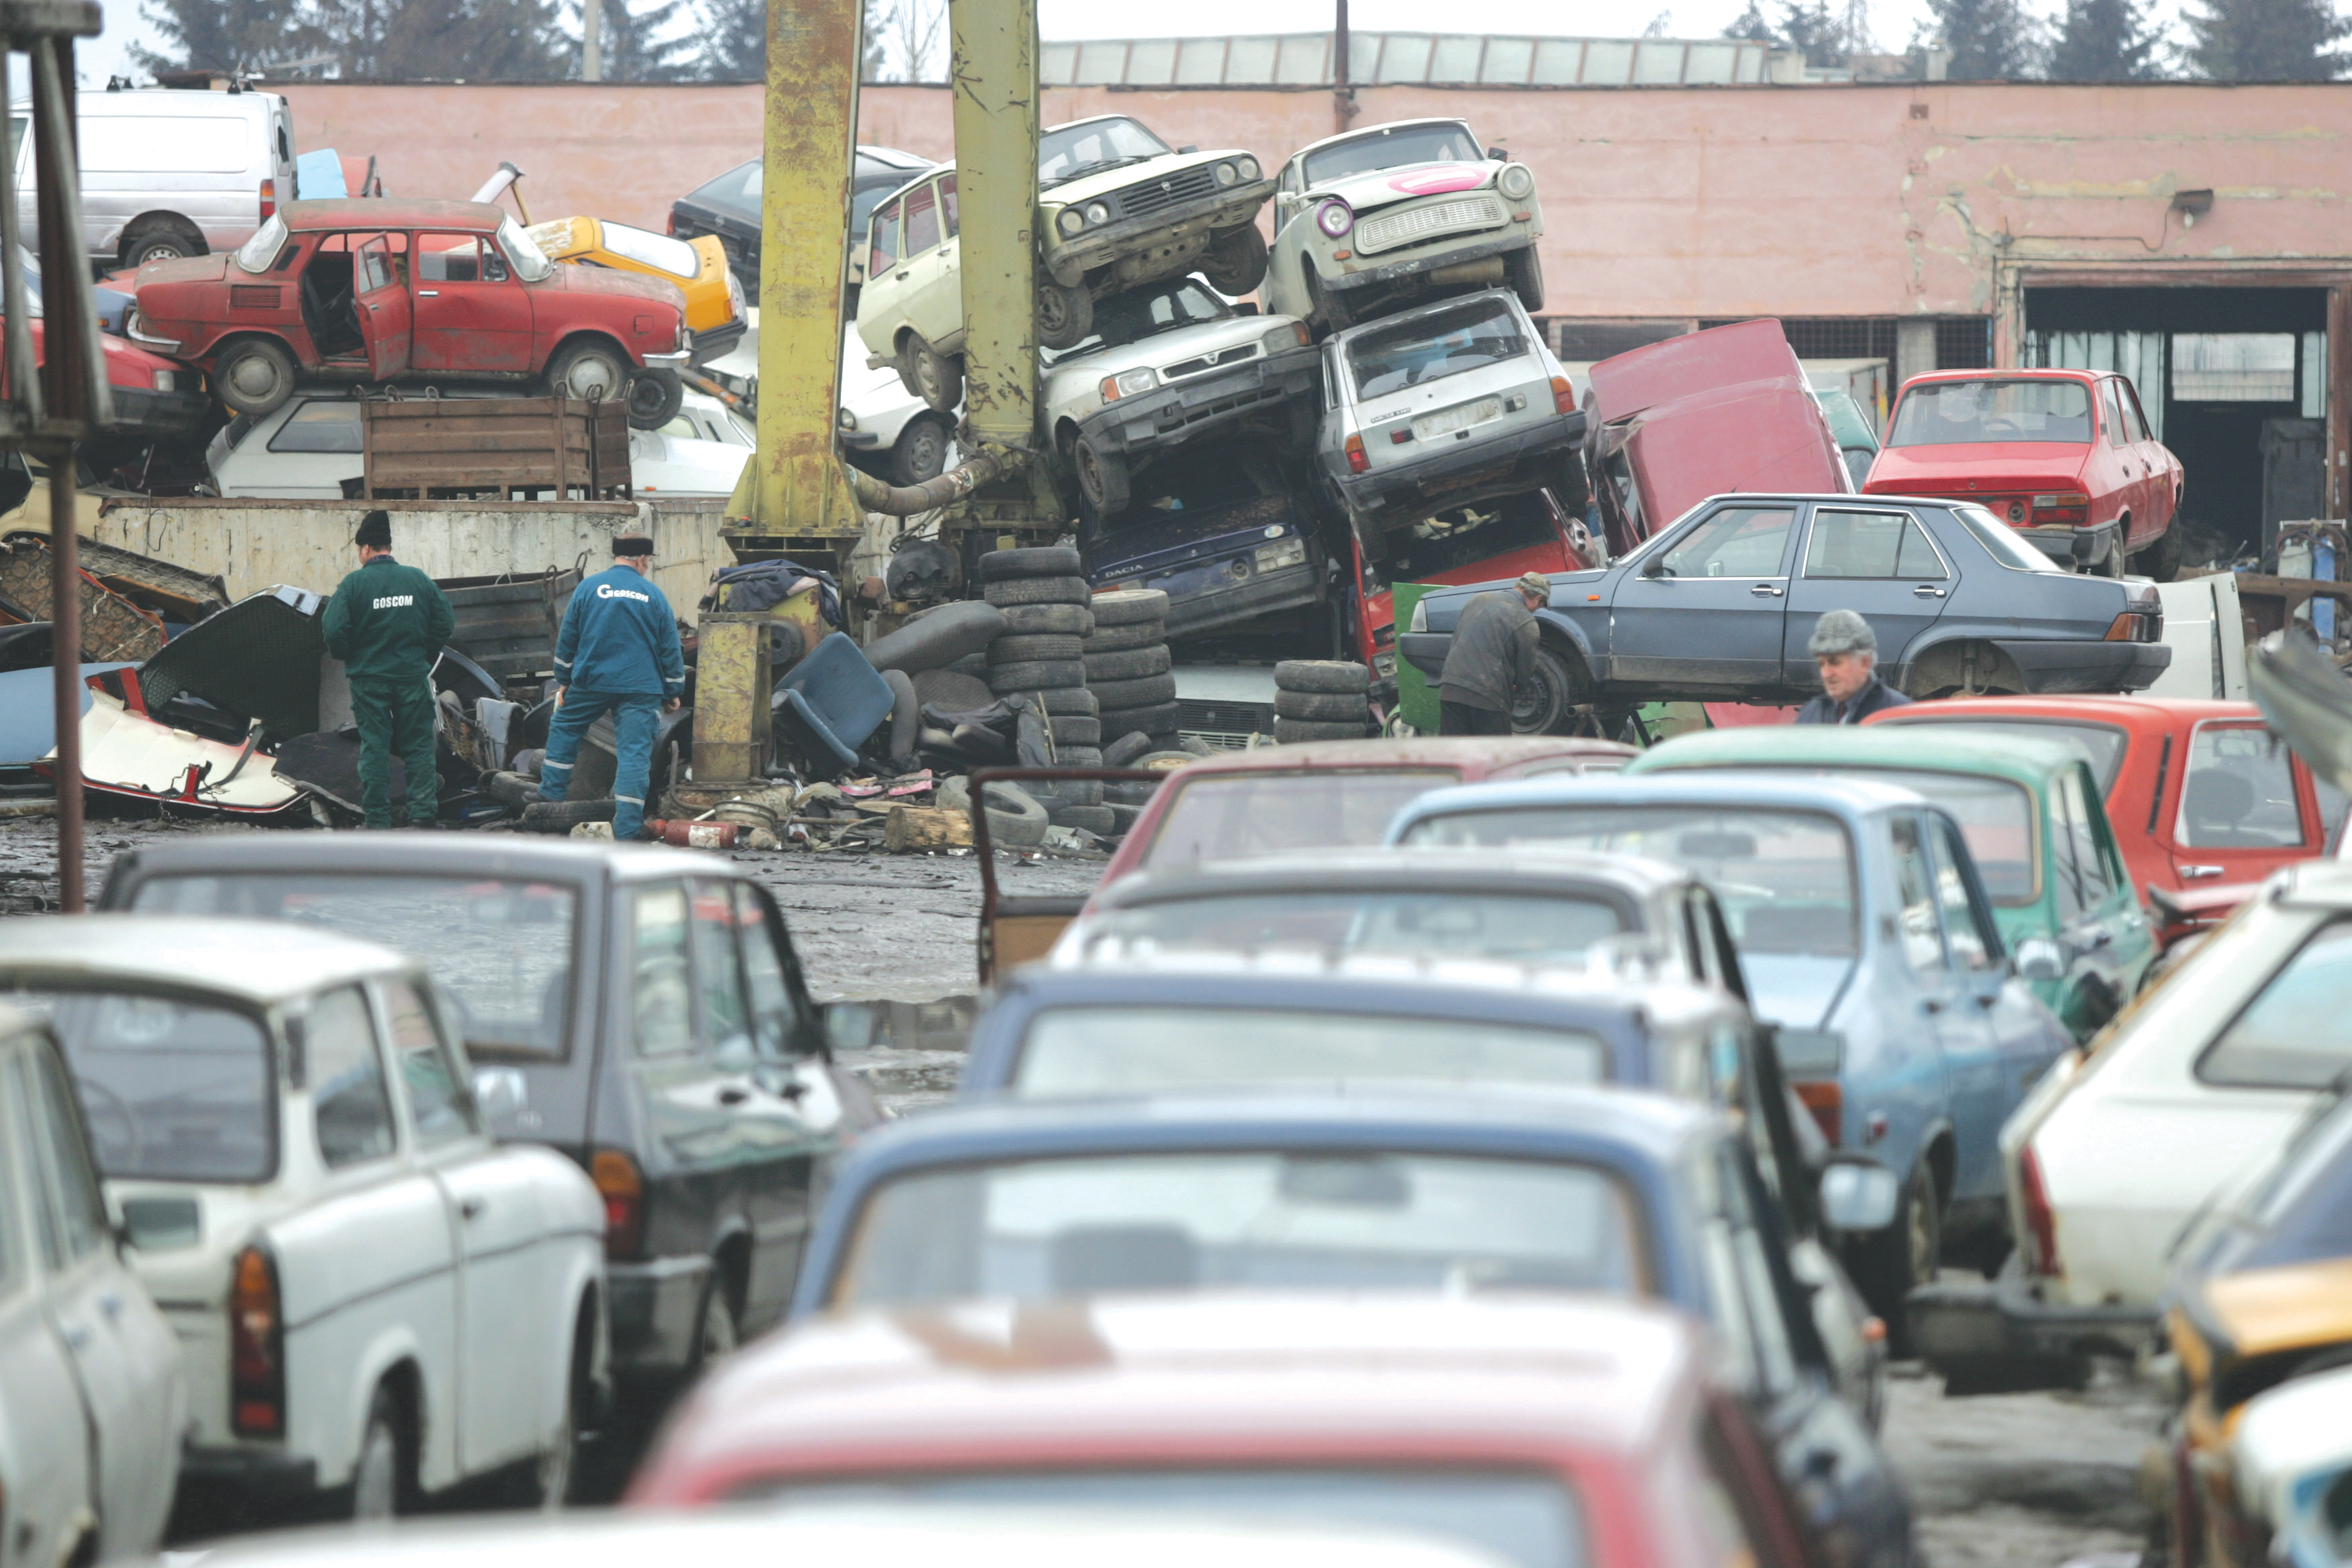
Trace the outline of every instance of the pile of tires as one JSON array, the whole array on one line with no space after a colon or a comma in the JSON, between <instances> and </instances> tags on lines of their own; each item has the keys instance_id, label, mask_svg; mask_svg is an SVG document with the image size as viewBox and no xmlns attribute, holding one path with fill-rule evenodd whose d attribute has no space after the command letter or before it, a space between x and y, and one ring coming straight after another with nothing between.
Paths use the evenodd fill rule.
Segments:
<instances>
[{"instance_id":1,"label":"pile of tires","mask_svg":"<svg viewBox=\"0 0 2352 1568\"><path fill-rule=\"evenodd\" d=\"M1026 697L1045 717L1055 764L1066 767L1101 766L1101 734L1097 699L1088 689L1084 650L1096 624L1078 552L1068 546L994 551L979 558L983 597L1004 615L1007 628L988 646L985 681L998 698ZM1027 789L1045 806L1053 824L1107 834L1112 829L1111 814L1103 808L1101 783L1087 781Z\"/></svg>"},{"instance_id":2,"label":"pile of tires","mask_svg":"<svg viewBox=\"0 0 2352 1568\"><path fill-rule=\"evenodd\" d=\"M1171 745L1179 725L1172 663L1166 638L1167 594L1157 590L1124 590L1093 595L1094 629L1085 644L1083 658L1087 687L1099 703L1102 742L1106 746L1133 733L1145 735L1160 745Z\"/></svg>"},{"instance_id":3,"label":"pile of tires","mask_svg":"<svg viewBox=\"0 0 2352 1568\"><path fill-rule=\"evenodd\" d=\"M1371 732L1372 723L1369 695L1370 671L1360 663L1328 660L1286 660L1276 664L1275 740L1283 743L1363 738Z\"/></svg>"}]
</instances>

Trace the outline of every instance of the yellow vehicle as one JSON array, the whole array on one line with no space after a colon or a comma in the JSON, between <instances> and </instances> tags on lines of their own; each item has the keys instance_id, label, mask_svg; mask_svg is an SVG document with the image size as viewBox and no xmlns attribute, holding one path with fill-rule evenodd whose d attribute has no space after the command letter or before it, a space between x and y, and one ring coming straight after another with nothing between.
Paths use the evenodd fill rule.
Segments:
<instances>
[{"instance_id":1,"label":"yellow vehicle","mask_svg":"<svg viewBox=\"0 0 2352 1568\"><path fill-rule=\"evenodd\" d=\"M746 331L745 300L740 286L729 267L720 240L713 235L684 240L593 217L568 217L530 225L527 234L551 259L564 263L637 272L673 282L685 296L687 323L694 334L692 363L703 364L730 352Z\"/></svg>"}]
</instances>

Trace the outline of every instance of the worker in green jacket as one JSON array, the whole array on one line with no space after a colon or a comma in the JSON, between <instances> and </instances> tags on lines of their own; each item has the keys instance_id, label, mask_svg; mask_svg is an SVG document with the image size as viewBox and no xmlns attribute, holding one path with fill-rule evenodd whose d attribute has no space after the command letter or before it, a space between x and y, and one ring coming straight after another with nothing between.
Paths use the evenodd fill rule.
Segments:
<instances>
[{"instance_id":1,"label":"worker in green jacket","mask_svg":"<svg viewBox=\"0 0 2352 1568\"><path fill-rule=\"evenodd\" d=\"M346 665L352 704L361 740L359 771L367 827L392 828L390 760L395 750L403 760L411 826L430 827L437 812L436 708L429 672L455 627L455 612L442 591L425 573L393 558L389 513L378 509L364 515L353 538L362 565L343 579L323 614L326 650Z\"/></svg>"}]
</instances>

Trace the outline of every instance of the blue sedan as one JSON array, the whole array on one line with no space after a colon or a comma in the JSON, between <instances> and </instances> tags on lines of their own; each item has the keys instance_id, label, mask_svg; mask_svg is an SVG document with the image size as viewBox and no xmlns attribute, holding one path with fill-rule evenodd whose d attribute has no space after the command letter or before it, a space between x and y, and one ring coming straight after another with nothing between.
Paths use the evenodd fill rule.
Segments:
<instances>
[{"instance_id":1,"label":"blue sedan","mask_svg":"<svg viewBox=\"0 0 2352 1568\"><path fill-rule=\"evenodd\" d=\"M1785 1479L1805 1505L1830 1562L1889 1568L1913 1561L1909 1510L1881 1449L1835 1391L1803 1287L1790 1269L1786 1227L1738 1130L1711 1109L1651 1095L1608 1089L1517 1089L1508 1100L1417 1087L1411 1093L1365 1090L1346 1098L1282 1092L1089 1101L1015 1101L957 1106L876 1131L845 1160L811 1238L793 1312L1216 1289L1572 1290L1668 1300L1712 1323L1727 1353L1729 1378L1759 1408ZM1864 1186L1824 1183L1833 1221Z\"/></svg>"},{"instance_id":2,"label":"blue sedan","mask_svg":"<svg viewBox=\"0 0 2352 1568\"><path fill-rule=\"evenodd\" d=\"M1432 792L1406 807L1390 826L1391 843L1462 846L1531 844L1651 856L1699 873L1731 921L1751 1000L1759 1016L1778 1026L1781 1062L1833 1144L1871 1154L1902 1176L1906 1194L1895 1226L1849 1245L1848 1264L1865 1297L1889 1324L1899 1324L1907 1290L1933 1279L1944 1257L1991 1269L2009 1247L2009 1219L1997 1140L2003 1121L2072 1037L2016 977L1974 860L1955 818L1906 788L1871 782L1723 773L1483 785Z\"/></svg>"}]
</instances>

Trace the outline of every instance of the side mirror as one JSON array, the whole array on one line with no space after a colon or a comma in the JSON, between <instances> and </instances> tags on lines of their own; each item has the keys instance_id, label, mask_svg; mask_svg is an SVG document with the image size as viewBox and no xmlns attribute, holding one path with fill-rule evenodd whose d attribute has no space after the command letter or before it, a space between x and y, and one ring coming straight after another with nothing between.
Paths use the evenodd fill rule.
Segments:
<instances>
[{"instance_id":1,"label":"side mirror","mask_svg":"<svg viewBox=\"0 0 2352 1568\"><path fill-rule=\"evenodd\" d=\"M2057 942L2046 937L2030 937L2020 942L2016 946L2015 967L2019 978L2031 982L2050 982L2063 979L2067 972L2066 957Z\"/></svg>"},{"instance_id":2,"label":"side mirror","mask_svg":"<svg viewBox=\"0 0 2352 1568\"><path fill-rule=\"evenodd\" d=\"M1641 575L1645 578L1655 578L1664 575L1665 570L1664 555L1661 552L1644 562L1641 571Z\"/></svg>"},{"instance_id":3,"label":"side mirror","mask_svg":"<svg viewBox=\"0 0 2352 1568\"><path fill-rule=\"evenodd\" d=\"M1874 1161L1842 1155L1822 1172L1818 1184L1822 1220L1833 1229L1852 1233L1875 1232L1894 1223L1900 1202L1901 1184L1893 1172Z\"/></svg>"},{"instance_id":4,"label":"side mirror","mask_svg":"<svg viewBox=\"0 0 2352 1568\"><path fill-rule=\"evenodd\" d=\"M1258 302L1251 300L1234 302L1232 308L1236 316L1255 316L1262 313Z\"/></svg>"},{"instance_id":5,"label":"side mirror","mask_svg":"<svg viewBox=\"0 0 2352 1568\"><path fill-rule=\"evenodd\" d=\"M1497 162L1508 162L1510 156L1507 150L1497 147L1490 147L1486 150L1486 156L1490 160Z\"/></svg>"},{"instance_id":6,"label":"side mirror","mask_svg":"<svg viewBox=\"0 0 2352 1568\"><path fill-rule=\"evenodd\" d=\"M1200 149L1194 144L1182 144L1177 150L1181 155L1186 155L1197 153Z\"/></svg>"},{"instance_id":7,"label":"side mirror","mask_svg":"<svg viewBox=\"0 0 2352 1568\"><path fill-rule=\"evenodd\" d=\"M528 1106L527 1082L520 1069L507 1067L479 1067L475 1069L472 1079L473 1094L478 1112L484 1121L495 1121L519 1114Z\"/></svg>"}]
</instances>

